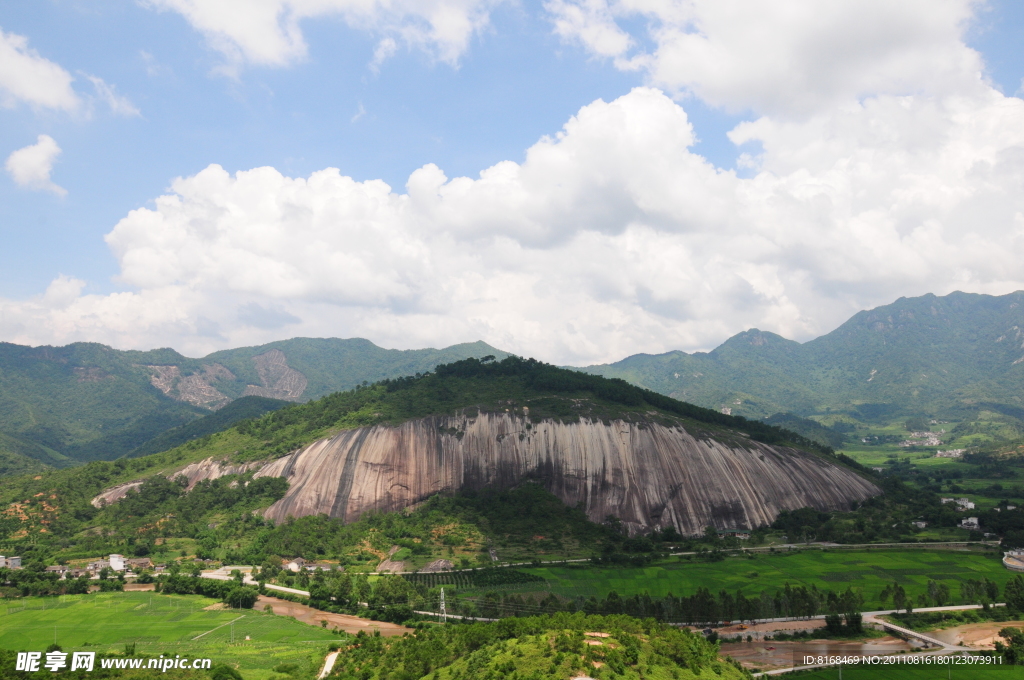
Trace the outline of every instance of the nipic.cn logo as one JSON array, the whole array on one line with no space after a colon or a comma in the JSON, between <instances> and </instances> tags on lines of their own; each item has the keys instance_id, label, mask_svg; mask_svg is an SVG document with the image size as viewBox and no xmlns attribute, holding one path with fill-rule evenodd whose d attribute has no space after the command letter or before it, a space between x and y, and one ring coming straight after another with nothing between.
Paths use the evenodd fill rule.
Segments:
<instances>
[{"instance_id":1,"label":"nipic.cn logo","mask_svg":"<svg viewBox=\"0 0 1024 680\"><path fill-rule=\"evenodd\" d=\"M90 672L95 668L96 652L75 652L69 653L54 651L45 653L39 652L18 652L15 671L36 672L42 668L54 672L66 670L75 671L80 670ZM177 655L173 658L162 656L153 658L123 657L100 658L101 669L153 669L165 672L170 669L192 669L199 670L211 668L212 660L208 658L191 658Z\"/></svg>"}]
</instances>

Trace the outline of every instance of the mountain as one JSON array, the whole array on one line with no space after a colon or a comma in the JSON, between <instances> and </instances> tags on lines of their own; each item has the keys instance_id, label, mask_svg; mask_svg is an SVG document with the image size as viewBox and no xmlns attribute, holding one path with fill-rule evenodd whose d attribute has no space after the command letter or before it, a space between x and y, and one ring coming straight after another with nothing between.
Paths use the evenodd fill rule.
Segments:
<instances>
[{"instance_id":1,"label":"mountain","mask_svg":"<svg viewBox=\"0 0 1024 680\"><path fill-rule=\"evenodd\" d=\"M297 338L260 346L221 351L200 359L187 358L173 350L122 351L94 343L77 343L63 347L28 347L0 342L0 433L19 443L17 447L0 444L0 452L16 453L52 466L74 465L84 461L115 459L141 447L166 431L183 426L246 395L291 401L305 401L367 382L428 371L439 363L470 357L507 355L481 342L456 345L445 349L387 350L363 339Z\"/></svg>"},{"instance_id":2,"label":"mountain","mask_svg":"<svg viewBox=\"0 0 1024 680\"><path fill-rule=\"evenodd\" d=\"M858 313L831 333L802 344L755 328L736 335L711 352L634 355L616 363L579 369L607 377L617 377L657 392L707 407L758 418L784 412L799 415L842 413L866 421L905 416L957 416L983 407L1018 417L1024 412L1024 290L1001 296L955 292L943 297L932 295L897 300L891 304Z\"/></svg>"},{"instance_id":3,"label":"mountain","mask_svg":"<svg viewBox=\"0 0 1024 680\"><path fill-rule=\"evenodd\" d=\"M563 369L511 356L500 362L469 359L438 366L433 374L396 379L276 411L156 457L162 465L151 472L194 488L201 482L226 475L252 473L255 479L284 478L288 489L263 515L272 520L321 515L353 521L368 513L394 511L412 507L436 494L513 487L525 481L535 481L570 507L580 507L593 522L615 515L632 533L671 526L684 535L700 534L706 526L748 528L770 524L780 511L808 507L824 510L843 510L880 492L876 486L822 447L794 433L776 427L699 408L617 381ZM143 476L107 488L92 504L101 508L121 500L144 484Z\"/></svg>"},{"instance_id":4,"label":"mountain","mask_svg":"<svg viewBox=\"0 0 1024 680\"><path fill-rule=\"evenodd\" d=\"M204 437L226 429L243 420L255 418L289 405L288 401L255 396L245 396L235 400L219 410L178 427L165 431L127 454L128 457L138 457L169 450L189 441Z\"/></svg>"}]
</instances>

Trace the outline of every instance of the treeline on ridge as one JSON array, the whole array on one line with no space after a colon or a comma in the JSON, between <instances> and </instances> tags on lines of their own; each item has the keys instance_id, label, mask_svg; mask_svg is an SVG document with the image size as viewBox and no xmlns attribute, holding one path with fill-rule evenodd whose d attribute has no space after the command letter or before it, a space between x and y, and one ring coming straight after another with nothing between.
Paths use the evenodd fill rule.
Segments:
<instances>
[{"instance_id":1,"label":"treeline on ridge","mask_svg":"<svg viewBox=\"0 0 1024 680\"><path fill-rule=\"evenodd\" d=\"M542 398L553 395L591 398L595 401L584 415L606 420L629 413L636 414L654 408L669 414L711 426L740 432L762 443L796 446L835 456L831 448L781 427L689 404L617 379L611 379L558 367L535 360L510 356L500 361L471 358L437 366L433 372L383 381L330 395L314 402L285 408L254 420L241 422L237 427L242 434L251 435L265 442L263 452L284 453L305 441L304 436L333 427L355 427L451 413L465 407L497 408L512 399L523 405L530 398L531 418L551 417L574 420L581 415L564 404ZM841 456L843 463L867 471L851 460Z\"/></svg>"}]
</instances>

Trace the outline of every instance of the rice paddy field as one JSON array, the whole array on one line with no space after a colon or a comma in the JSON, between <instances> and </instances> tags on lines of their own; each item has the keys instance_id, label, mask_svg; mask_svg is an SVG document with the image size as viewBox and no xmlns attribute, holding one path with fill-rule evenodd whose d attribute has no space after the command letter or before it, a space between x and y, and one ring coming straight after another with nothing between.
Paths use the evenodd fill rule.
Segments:
<instances>
[{"instance_id":1,"label":"rice paddy field","mask_svg":"<svg viewBox=\"0 0 1024 680\"><path fill-rule=\"evenodd\" d=\"M1024 666L954 666L950 665L920 666L907 665L889 666L860 666L848 665L841 669L837 667L813 671L788 674L781 676L795 680L1019 680L1024 679Z\"/></svg>"},{"instance_id":2,"label":"rice paddy field","mask_svg":"<svg viewBox=\"0 0 1024 680\"><path fill-rule=\"evenodd\" d=\"M960 584L965 580L990 578L1002 587L1013 575L1001 565L998 553L944 550L873 550L803 550L733 557L713 563L673 559L642 568L626 568L586 565L549 566L522 570L545 579L548 591L567 597L603 598L613 591L624 597L646 592L657 598L671 593L678 596L690 595L703 586L715 593L723 589L732 592L741 590L748 595L767 590L772 592L788 583L838 591L851 587L863 594L867 611L882 608L878 595L887 584L897 581L913 597L926 592L929 579L949 585L955 604L959 603ZM539 591L538 584L524 584L511 589Z\"/></svg>"},{"instance_id":3,"label":"rice paddy field","mask_svg":"<svg viewBox=\"0 0 1024 680\"><path fill-rule=\"evenodd\" d=\"M64 596L57 598L25 598L0 604L0 647L15 650L41 651L55 641L66 651L124 651L126 643L135 643L138 655L178 654L213 659L213 664L228 663L238 668L246 680L259 680L275 676L273 668L282 664L294 664L313 672L322 661L329 641L337 638L328 631L301 623L291 618L250 610L206 609L218 601L198 596L169 595L147 592Z\"/></svg>"}]
</instances>

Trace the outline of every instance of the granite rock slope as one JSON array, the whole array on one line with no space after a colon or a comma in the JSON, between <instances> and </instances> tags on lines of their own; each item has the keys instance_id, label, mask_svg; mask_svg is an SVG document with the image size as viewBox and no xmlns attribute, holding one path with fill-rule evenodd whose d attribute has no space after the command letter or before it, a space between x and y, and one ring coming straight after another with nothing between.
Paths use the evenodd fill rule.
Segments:
<instances>
[{"instance_id":1,"label":"granite rock slope","mask_svg":"<svg viewBox=\"0 0 1024 680\"><path fill-rule=\"evenodd\" d=\"M436 493L495 486L508 487L532 478L570 505L581 504L591 519L599 522L613 514L633 533L672 525L685 536L701 533L708 524L720 528L749 528L770 523L781 510L810 506L822 510L842 510L881 491L863 477L822 457L791 448L771 446L738 436L719 437L650 422L600 421L581 420L572 424L548 419L537 423L510 413L484 413L474 416L453 416L412 420L397 426L377 426L348 430L312 444L263 466L255 476L281 476L291 482L286 496L267 509L265 516L276 521L320 513L352 522L368 511L396 511L414 504Z\"/></svg>"}]
</instances>

